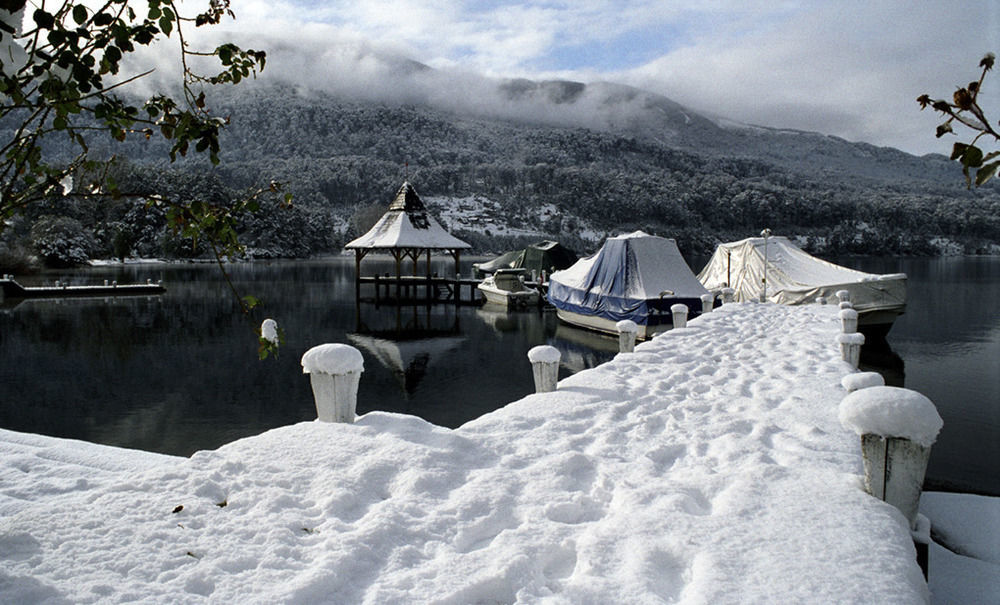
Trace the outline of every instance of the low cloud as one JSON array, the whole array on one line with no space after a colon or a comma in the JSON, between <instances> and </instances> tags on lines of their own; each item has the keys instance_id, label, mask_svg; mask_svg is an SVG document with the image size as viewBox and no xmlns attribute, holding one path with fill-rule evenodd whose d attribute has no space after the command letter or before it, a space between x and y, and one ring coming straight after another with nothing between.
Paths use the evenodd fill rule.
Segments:
<instances>
[{"instance_id":1,"label":"low cloud","mask_svg":"<svg viewBox=\"0 0 1000 605\"><path fill-rule=\"evenodd\" d=\"M976 66L983 53L999 49L1000 16L993 3L943 2L925 5L908 2L809 2L793 5L712 2L696 9L680 9L672 2L510 4L477 10L454 2L292 3L240 2L236 22L188 32L193 45L207 49L225 40L268 51L268 65L259 82L291 87L300 93L321 92L379 102L426 104L454 111L566 125L600 127L629 118L613 113L637 111L643 99L619 95L613 112L608 104L609 86L589 86L574 95L574 86L531 86L515 79L620 82L661 94L699 112L747 123L822 132L851 140L898 147L911 153L947 152L952 142L933 139L938 118L928 110L921 113L914 99L923 92L942 97L978 75ZM571 68L553 68L553 56L594 45L615 53L610 43L627 44L630 32L645 32L635 39L650 48L631 54L657 57L642 64L604 72L577 61ZM134 65L157 65L156 77L147 79L150 89L180 80L175 40L142 54ZM991 82L983 98L997 98L998 87ZM662 29L662 37L648 35Z\"/></svg>"}]
</instances>

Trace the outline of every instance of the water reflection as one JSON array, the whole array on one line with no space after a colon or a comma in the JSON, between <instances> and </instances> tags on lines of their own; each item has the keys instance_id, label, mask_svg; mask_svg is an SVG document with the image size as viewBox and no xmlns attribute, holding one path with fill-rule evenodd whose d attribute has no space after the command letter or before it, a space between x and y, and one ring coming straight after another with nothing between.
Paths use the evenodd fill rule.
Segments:
<instances>
[{"instance_id":1,"label":"water reflection","mask_svg":"<svg viewBox=\"0 0 1000 605\"><path fill-rule=\"evenodd\" d=\"M230 266L231 276L240 293L251 293L263 301L250 318L243 317L231 292L214 267L202 265L113 266L49 273L34 280L34 284L59 280L82 284L118 279L119 283L162 279L168 290L162 297L27 301L0 311L0 427L180 455L216 447L246 435L316 417L310 388L298 361L307 348L326 342L349 342L362 351L366 366L359 390L358 412L377 410L414 414L438 425L455 427L534 391L527 351L538 344L558 344L555 314L539 311L489 314L491 310L450 305L386 307L355 304L352 260L338 258L324 261L259 263ZM255 329L266 316L276 318L287 339L276 360L257 361ZM562 370L565 375L611 357L577 357ZM450 258L438 270L450 269Z\"/></svg>"},{"instance_id":2,"label":"water reflection","mask_svg":"<svg viewBox=\"0 0 1000 605\"><path fill-rule=\"evenodd\" d=\"M1000 496L1000 318L995 301L1000 299L1000 257L952 257L928 259L878 259L866 258L844 259L842 264L877 273L905 272L908 276L909 295L906 313L898 319L888 337L895 355L905 361L905 386L929 397L936 405L945 424L933 448L925 483L926 488L976 492ZM902 376L893 376L891 371L886 377L889 384L903 383Z\"/></svg>"}]
</instances>

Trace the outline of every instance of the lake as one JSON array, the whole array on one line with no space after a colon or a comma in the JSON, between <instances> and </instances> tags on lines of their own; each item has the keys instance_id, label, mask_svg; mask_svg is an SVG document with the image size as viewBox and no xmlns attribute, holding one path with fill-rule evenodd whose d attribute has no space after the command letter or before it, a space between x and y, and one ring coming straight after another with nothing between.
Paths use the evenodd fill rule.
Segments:
<instances>
[{"instance_id":1,"label":"lake","mask_svg":"<svg viewBox=\"0 0 1000 605\"><path fill-rule=\"evenodd\" d=\"M534 391L527 351L537 344L551 344L563 352L562 376L605 362L617 352L617 340L559 324L553 311L516 312L447 305L413 307L359 306L354 302L353 259L340 257L326 260L251 263L228 266L236 288L263 300L249 318L243 316L216 266L199 264L162 264L111 266L49 273L21 283L32 285L60 280L76 283L164 281L166 295L138 298L31 301L0 306L0 427L185 456L272 428L316 418L308 377L302 374L299 359L308 347L327 342L347 342L360 350L366 361L358 396L358 413L375 409L416 415L441 426L455 427ZM908 309L889 334L888 346L866 349L863 362L883 372L889 384L905 385L929 396L937 405L946 425L932 453L926 487L1000 495L1000 320L996 302L1000 296L1000 257L964 257L936 259L839 258L841 264L875 272L906 272L911 279ZM258 361L255 330L265 316L275 318L287 338L278 358ZM391 271L392 261L365 260L365 271ZM443 275L451 269L451 260L436 266ZM471 261L462 263L467 275Z\"/></svg>"}]
</instances>

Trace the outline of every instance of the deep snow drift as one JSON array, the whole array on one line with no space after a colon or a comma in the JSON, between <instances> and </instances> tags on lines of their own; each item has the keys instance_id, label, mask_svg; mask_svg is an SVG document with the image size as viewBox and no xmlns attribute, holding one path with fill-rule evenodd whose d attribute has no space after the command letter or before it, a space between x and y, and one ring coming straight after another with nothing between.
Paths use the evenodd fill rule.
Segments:
<instances>
[{"instance_id":1,"label":"deep snow drift","mask_svg":"<svg viewBox=\"0 0 1000 605\"><path fill-rule=\"evenodd\" d=\"M280 428L184 459L0 431L0 600L12 602L194 602L385 603L922 602L928 598L905 519L896 509L863 493L859 439L837 421L837 405L846 392L840 380L853 369L840 359L835 337L840 327L836 306L787 307L749 303L726 305L601 366L561 381L556 392L530 396L452 431L409 416L370 412L351 425L308 422Z\"/></svg>"}]
</instances>

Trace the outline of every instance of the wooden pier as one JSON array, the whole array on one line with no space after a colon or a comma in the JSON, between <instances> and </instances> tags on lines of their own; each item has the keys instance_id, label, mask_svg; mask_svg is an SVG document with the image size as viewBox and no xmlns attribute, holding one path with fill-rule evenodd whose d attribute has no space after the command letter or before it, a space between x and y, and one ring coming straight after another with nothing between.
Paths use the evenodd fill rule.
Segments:
<instances>
[{"instance_id":1,"label":"wooden pier","mask_svg":"<svg viewBox=\"0 0 1000 605\"><path fill-rule=\"evenodd\" d=\"M163 294L167 290L159 283L134 284L86 285L71 286L65 284L50 286L27 287L20 284L8 275L0 279L0 302L10 299L18 300L32 298L94 297L149 295Z\"/></svg>"}]
</instances>

